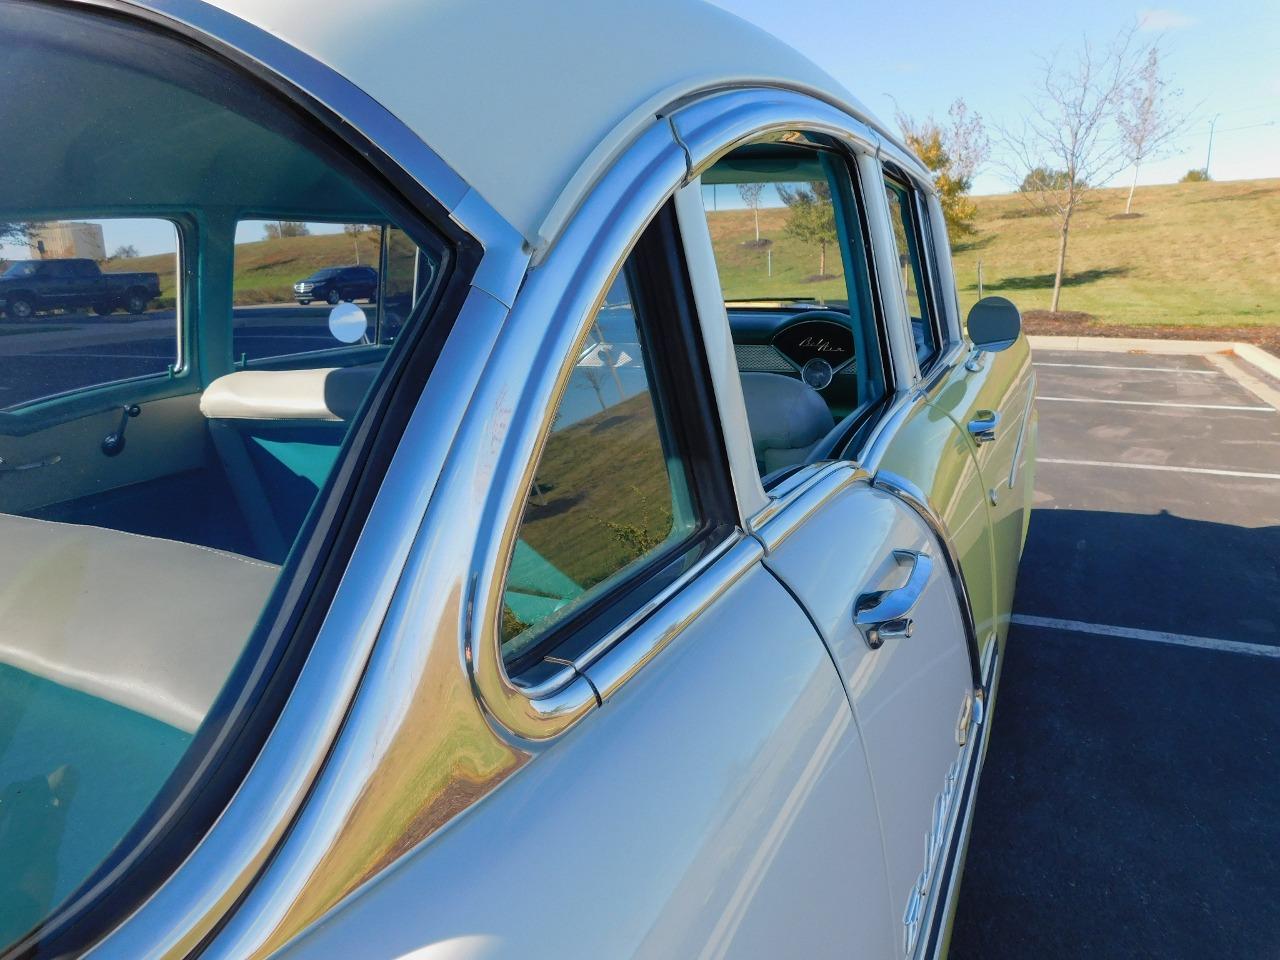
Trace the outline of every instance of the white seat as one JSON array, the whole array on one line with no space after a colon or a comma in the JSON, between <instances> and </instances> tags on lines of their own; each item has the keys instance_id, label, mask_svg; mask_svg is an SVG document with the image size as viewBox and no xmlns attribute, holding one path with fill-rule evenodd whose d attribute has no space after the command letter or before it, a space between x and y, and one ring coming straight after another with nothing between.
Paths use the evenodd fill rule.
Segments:
<instances>
[{"instance_id":1,"label":"white seat","mask_svg":"<svg viewBox=\"0 0 1280 960\"><path fill-rule=\"evenodd\" d=\"M95 527L0 514L0 662L136 711L191 733L199 726L246 643L275 582L277 566L201 546Z\"/></svg>"},{"instance_id":2,"label":"white seat","mask_svg":"<svg viewBox=\"0 0 1280 960\"><path fill-rule=\"evenodd\" d=\"M830 432L835 424L833 415L817 391L800 380L780 374L748 372L740 375L748 420L757 462L762 476L792 465L803 463L818 442Z\"/></svg>"}]
</instances>

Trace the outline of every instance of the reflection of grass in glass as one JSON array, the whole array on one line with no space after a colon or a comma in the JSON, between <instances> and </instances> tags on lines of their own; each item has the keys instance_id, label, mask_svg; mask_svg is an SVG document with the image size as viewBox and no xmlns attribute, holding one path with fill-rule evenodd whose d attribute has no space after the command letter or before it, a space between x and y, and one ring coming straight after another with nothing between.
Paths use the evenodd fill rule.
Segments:
<instances>
[{"instance_id":1,"label":"reflection of grass in glass","mask_svg":"<svg viewBox=\"0 0 1280 960\"><path fill-rule=\"evenodd\" d=\"M641 393L551 435L538 470L538 485L543 494L530 499L519 536L561 572L588 589L665 541L672 531L673 521L669 480L650 395ZM568 497L572 502L566 509L556 509Z\"/></svg>"}]
</instances>

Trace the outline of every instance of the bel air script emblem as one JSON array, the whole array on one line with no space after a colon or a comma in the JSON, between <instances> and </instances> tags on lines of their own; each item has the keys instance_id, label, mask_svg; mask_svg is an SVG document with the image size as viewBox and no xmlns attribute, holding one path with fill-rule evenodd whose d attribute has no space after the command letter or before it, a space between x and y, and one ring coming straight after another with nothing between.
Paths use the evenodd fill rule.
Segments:
<instances>
[{"instance_id":1,"label":"bel air script emblem","mask_svg":"<svg viewBox=\"0 0 1280 960\"><path fill-rule=\"evenodd\" d=\"M841 354L846 351L832 344L828 339L811 336L806 336L798 345L799 348L811 349L821 353L832 353Z\"/></svg>"}]
</instances>

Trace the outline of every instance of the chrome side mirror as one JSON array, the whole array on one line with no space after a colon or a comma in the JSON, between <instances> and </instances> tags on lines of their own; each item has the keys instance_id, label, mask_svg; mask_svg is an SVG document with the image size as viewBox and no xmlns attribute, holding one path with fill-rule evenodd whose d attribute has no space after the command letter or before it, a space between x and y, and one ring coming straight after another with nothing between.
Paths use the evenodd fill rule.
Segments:
<instances>
[{"instance_id":1,"label":"chrome side mirror","mask_svg":"<svg viewBox=\"0 0 1280 960\"><path fill-rule=\"evenodd\" d=\"M978 301L971 309L967 318L968 334L976 350L986 352L998 352L1008 348L1017 340L1022 328L1021 316L1017 307L1008 299L998 296L988 296Z\"/></svg>"}]
</instances>

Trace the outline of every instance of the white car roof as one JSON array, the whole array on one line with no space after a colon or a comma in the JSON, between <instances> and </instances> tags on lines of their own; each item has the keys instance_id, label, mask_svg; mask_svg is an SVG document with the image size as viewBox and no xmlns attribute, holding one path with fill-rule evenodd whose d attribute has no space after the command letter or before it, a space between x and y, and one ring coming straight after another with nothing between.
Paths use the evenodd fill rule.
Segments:
<instances>
[{"instance_id":1,"label":"white car roof","mask_svg":"<svg viewBox=\"0 0 1280 960\"><path fill-rule=\"evenodd\" d=\"M700 0L555 0L543 3L521 0L214 0L217 6L264 29L344 75L404 122L534 246L543 246L583 192L661 107L698 90L747 83L781 84L813 93L883 130L865 108L825 72L785 43L739 18Z\"/></svg>"}]
</instances>

